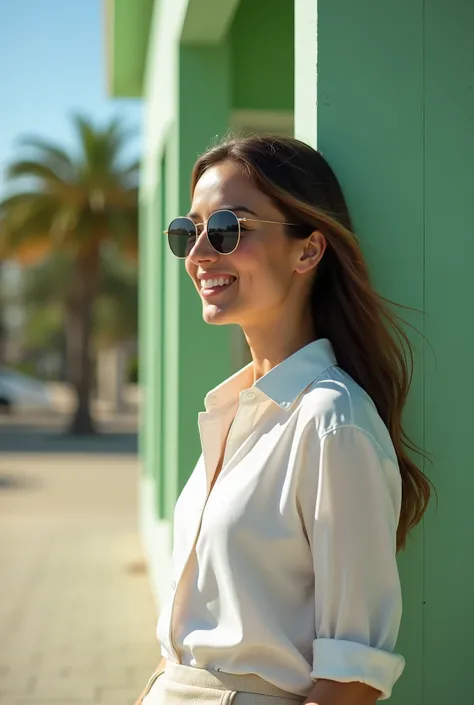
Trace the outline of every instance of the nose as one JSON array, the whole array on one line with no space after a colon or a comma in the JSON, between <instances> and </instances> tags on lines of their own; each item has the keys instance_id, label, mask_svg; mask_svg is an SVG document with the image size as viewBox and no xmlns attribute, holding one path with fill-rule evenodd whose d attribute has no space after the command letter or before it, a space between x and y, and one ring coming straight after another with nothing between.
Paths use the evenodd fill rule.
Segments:
<instances>
[{"instance_id":1,"label":"nose","mask_svg":"<svg viewBox=\"0 0 474 705\"><path fill-rule=\"evenodd\" d=\"M210 261L214 262L218 260L219 254L211 245L207 236L207 227L205 227L198 236L191 250L188 255L188 258L192 263L197 265L205 261Z\"/></svg>"}]
</instances>

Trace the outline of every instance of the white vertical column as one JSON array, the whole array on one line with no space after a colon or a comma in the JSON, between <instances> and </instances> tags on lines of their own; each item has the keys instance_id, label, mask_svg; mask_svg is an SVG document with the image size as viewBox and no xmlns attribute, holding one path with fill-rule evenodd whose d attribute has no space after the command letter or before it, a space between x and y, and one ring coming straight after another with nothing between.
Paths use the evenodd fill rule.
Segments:
<instances>
[{"instance_id":1,"label":"white vertical column","mask_svg":"<svg viewBox=\"0 0 474 705\"><path fill-rule=\"evenodd\" d=\"M317 69L318 47L317 36L318 4L317 0L295 0L294 8L295 18L295 137L317 148Z\"/></svg>"}]
</instances>

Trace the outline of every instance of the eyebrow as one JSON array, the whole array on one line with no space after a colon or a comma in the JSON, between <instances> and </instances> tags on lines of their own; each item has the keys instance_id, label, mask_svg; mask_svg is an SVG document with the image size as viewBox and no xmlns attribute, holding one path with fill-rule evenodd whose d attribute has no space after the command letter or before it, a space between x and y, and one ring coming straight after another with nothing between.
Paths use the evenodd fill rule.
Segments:
<instances>
[{"instance_id":1,"label":"eyebrow","mask_svg":"<svg viewBox=\"0 0 474 705\"><path fill-rule=\"evenodd\" d=\"M221 207L217 210L225 210L245 212L253 216L257 216L257 214L246 206L242 205L226 205ZM187 218L196 219L199 217L199 213L191 212L187 214Z\"/></svg>"}]
</instances>

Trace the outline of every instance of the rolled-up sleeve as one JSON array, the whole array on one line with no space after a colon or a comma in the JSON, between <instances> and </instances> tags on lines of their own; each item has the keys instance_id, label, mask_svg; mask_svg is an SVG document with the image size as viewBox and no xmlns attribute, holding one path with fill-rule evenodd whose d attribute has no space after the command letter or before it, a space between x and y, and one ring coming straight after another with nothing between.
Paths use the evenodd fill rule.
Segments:
<instances>
[{"instance_id":1,"label":"rolled-up sleeve","mask_svg":"<svg viewBox=\"0 0 474 705\"><path fill-rule=\"evenodd\" d=\"M306 459L299 478L300 503L313 558L315 585L315 635L311 677L315 680L322 678L343 682L363 682L380 691L380 699L388 698L404 667L404 658L394 652L401 616L401 591L396 558L396 533L401 503L401 480L398 465L366 431L349 424L328 433L318 440L319 466L316 472Z\"/></svg>"}]
</instances>

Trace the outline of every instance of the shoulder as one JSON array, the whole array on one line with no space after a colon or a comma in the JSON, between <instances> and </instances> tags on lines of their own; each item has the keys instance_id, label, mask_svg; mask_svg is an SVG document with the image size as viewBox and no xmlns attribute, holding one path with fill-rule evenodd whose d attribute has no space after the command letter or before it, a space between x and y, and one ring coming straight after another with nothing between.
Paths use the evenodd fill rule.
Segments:
<instances>
[{"instance_id":1,"label":"shoulder","mask_svg":"<svg viewBox=\"0 0 474 705\"><path fill-rule=\"evenodd\" d=\"M363 388L347 373L337 365L329 368L306 390L301 399L298 411L299 421L307 430L312 430L319 440L323 439L327 434L340 432L344 429L350 427L353 431L362 433L372 440L382 451L396 462L396 455L388 429L381 418L373 401Z\"/></svg>"}]
</instances>

